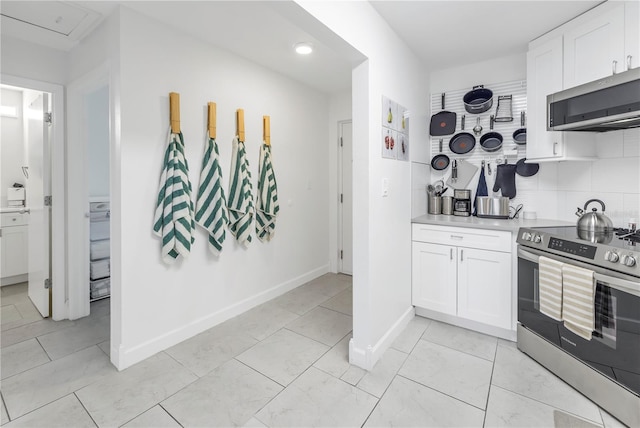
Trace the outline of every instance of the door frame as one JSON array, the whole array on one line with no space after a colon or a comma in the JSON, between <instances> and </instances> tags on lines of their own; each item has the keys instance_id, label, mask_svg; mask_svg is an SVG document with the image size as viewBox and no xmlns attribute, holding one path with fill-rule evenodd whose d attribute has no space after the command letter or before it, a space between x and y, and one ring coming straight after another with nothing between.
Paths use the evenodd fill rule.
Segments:
<instances>
[{"instance_id":1,"label":"door frame","mask_svg":"<svg viewBox=\"0 0 640 428\"><path fill-rule=\"evenodd\" d=\"M52 275L51 310L50 317L56 321L68 318L66 270L66 210L65 167L66 163L65 136L65 110L64 87L61 85L0 73L0 82L4 84L51 94L51 110L53 119L50 146L52 208L51 209L51 243L50 262Z\"/></svg>"},{"instance_id":2,"label":"door frame","mask_svg":"<svg viewBox=\"0 0 640 428\"><path fill-rule=\"evenodd\" d=\"M339 200L337 210L337 242L338 252L342 251L342 240L344 231L343 220L343 209L344 205ZM344 181L343 171L344 155L344 151L341 144L338 150L338 190L338 199L342 193ZM342 139L342 133L343 125L348 123L353 126L352 119L342 120L338 121L338 137ZM343 273L343 260L338 254L337 263L337 269L338 273ZM351 275L353 274L353 268L352 270ZM353 142L352 144L352 150L353 148ZM353 188L352 190L352 196L353 194ZM352 211L353 213L353 206Z\"/></svg>"}]
</instances>

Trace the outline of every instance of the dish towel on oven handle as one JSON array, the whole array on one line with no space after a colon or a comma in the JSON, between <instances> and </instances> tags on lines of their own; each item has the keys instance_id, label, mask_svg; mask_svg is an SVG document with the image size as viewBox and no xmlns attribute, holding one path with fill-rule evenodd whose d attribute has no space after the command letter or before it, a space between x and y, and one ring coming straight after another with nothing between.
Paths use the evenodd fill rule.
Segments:
<instances>
[{"instance_id":1,"label":"dish towel on oven handle","mask_svg":"<svg viewBox=\"0 0 640 428\"><path fill-rule=\"evenodd\" d=\"M539 286L540 312L558 321L562 321L563 313L563 285L562 270L564 263L543 256L539 256Z\"/></svg>"},{"instance_id":2,"label":"dish towel on oven handle","mask_svg":"<svg viewBox=\"0 0 640 428\"><path fill-rule=\"evenodd\" d=\"M562 268L563 284L563 297L562 314L565 327L579 336L587 340L591 340L593 331L595 327L594 307L595 293L594 271L575 266L565 264Z\"/></svg>"},{"instance_id":3,"label":"dish towel on oven handle","mask_svg":"<svg viewBox=\"0 0 640 428\"><path fill-rule=\"evenodd\" d=\"M258 190L256 205L256 236L262 241L270 241L274 234L276 217L279 211L279 206L277 194L277 185L272 163L270 146L266 144L262 144L259 163Z\"/></svg>"}]
</instances>

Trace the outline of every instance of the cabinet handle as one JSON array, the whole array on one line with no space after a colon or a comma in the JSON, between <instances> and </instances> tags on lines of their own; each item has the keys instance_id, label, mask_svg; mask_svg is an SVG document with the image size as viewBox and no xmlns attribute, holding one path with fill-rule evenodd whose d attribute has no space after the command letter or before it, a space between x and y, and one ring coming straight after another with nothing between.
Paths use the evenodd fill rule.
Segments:
<instances>
[{"instance_id":1,"label":"cabinet handle","mask_svg":"<svg viewBox=\"0 0 640 428\"><path fill-rule=\"evenodd\" d=\"M629 70L631 69L632 61L632 55L628 55L626 58L627 62L626 65L626 69Z\"/></svg>"},{"instance_id":2,"label":"cabinet handle","mask_svg":"<svg viewBox=\"0 0 640 428\"><path fill-rule=\"evenodd\" d=\"M463 251L465 251L461 249L460 251L461 257L461 262L464 261L463 255Z\"/></svg>"},{"instance_id":3,"label":"cabinet handle","mask_svg":"<svg viewBox=\"0 0 640 428\"><path fill-rule=\"evenodd\" d=\"M450 248L450 260L453 260L453 248Z\"/></svg>"},{"instance_id":4,"label":"cabinet handle","mask_svg":"<svg viewBox=\"0 0 640 428\"><path fill-rule=\"evenodd\" d=\"M553 155L557 155L557 148L558 144L556 141L553 145Z\"/></svg>"},{"instance_id":5,"label":"cabinet handle","mask_svg":"<svg viewBox=\"0 0 640 428\"><path fill-rule=\"evenodd\" d=\"M617 72L617 60L613 60L612 63L612 74L614 74L614 76Z\"/></svg>"}]
</instances>

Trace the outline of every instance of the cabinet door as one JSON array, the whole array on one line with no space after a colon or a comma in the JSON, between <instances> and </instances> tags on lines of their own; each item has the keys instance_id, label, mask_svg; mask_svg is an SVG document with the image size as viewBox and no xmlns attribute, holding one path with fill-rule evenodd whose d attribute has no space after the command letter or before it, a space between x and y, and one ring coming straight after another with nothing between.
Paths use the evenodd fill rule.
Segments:
<instances>
[{"instance_id":1,"label":"cabinet door","mask_svg":"<svg viewBox=\"0 0 640 428\"><path fill-rule=\"evenodd\" d=\"M457 293L456 278L456 247L419 242L412 242L412 301L413 305L447 314L456 315L456 297Z\"/></svg>"},{"instance_id":2,"label":"cabinet door","mask_svg":"<svg viewBox=\"0 0 640 428\"><path fill-rule=\"evenodd\" d=\"M635 68L640 66L640 2L636 1L625 2L625 54L626 56L624 69L631 68Z\"/></svg>"},{"instance_id":3,"label":"cabinet door","mask_svg":"<svg viewBox=\"0 0 640 428\"><path fill-rule=\"evenodd\" d=\"M611 75L614 71L614 60L616 64L616 72L624 71L626 67L624 47L625 28L624 3L620 2L614 6L605 6L610 10L603 11L589 20L565 32L564 37L564 87L569 88Z\"/></svg>"},{"instance_id":4,"label":"cabinet door","mask_svg":"<svg viewBox=\"0 0 640 428\"><path fill-rule=\"evenodd\" d=\"M544 44L529 50L527 56L527 134L526 157L531 160L539 159L560 158L563 154L563 148L562 133L547 131L547 95L554 93L563 89L562 80L563 59L562 52L562 37L560 36Z\"/></svg>"},{"instance_id":5,"label":"cabinet door","mask_svg":"<svg viewBox=\"0 0 640 428\"><path fill-rule=\"evenodd\" d=\"M9 277L28 273L27 244L27 226L15 226L11 227L6 227L2 228L2 235L0 239L1 245L1 269L2 277Z\"/></svg>"},{"instance_id":6,"label":"cabinet door","mask_svg":"<svg viewBox=\"0 0 640 428\"><path fill-rule=\"evenodd\" d=\"M511 274L511 253L506 253L464 248L458 248L458 316L491 325L507 329L511 328L512 293Z\"/></svg>"}]
</instances>

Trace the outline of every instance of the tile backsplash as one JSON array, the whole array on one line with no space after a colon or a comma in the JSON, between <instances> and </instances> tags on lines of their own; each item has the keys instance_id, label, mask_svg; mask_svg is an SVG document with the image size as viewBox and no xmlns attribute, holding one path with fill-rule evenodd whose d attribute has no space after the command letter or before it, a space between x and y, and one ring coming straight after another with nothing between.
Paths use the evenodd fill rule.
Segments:
<instances>
[{"instance_id":1,"label":"tile backsplash","mask_svg":"<svg viewBox=\"0 0 640 428\"><path fill-rule=\"evenodd\" d=\"M612 220L615 227L627 227L629 218L640 220L640 128L602 133L597 135L597 161L573 161L540 163L540 171L533 177L516 177L517 196L510 202L512 206L523 204L523 211L535 211L538 218L555 219L569 221L576 221L575 211L577 207L583 208L585 202L591 199L601 199L606 205L605 213ZM424 184L438 179L429 166L413 163L413 193L414 199L413 216L426 213L426 201ZM477 174L467 187L475 191L479 175ZM490 191L493 185L494 175L485 177ZM597 207L600 212L600 206L596 203L589 208ZM426 180L418 180L420 176L426 176Z\"/></svg>"}]
</instances>

